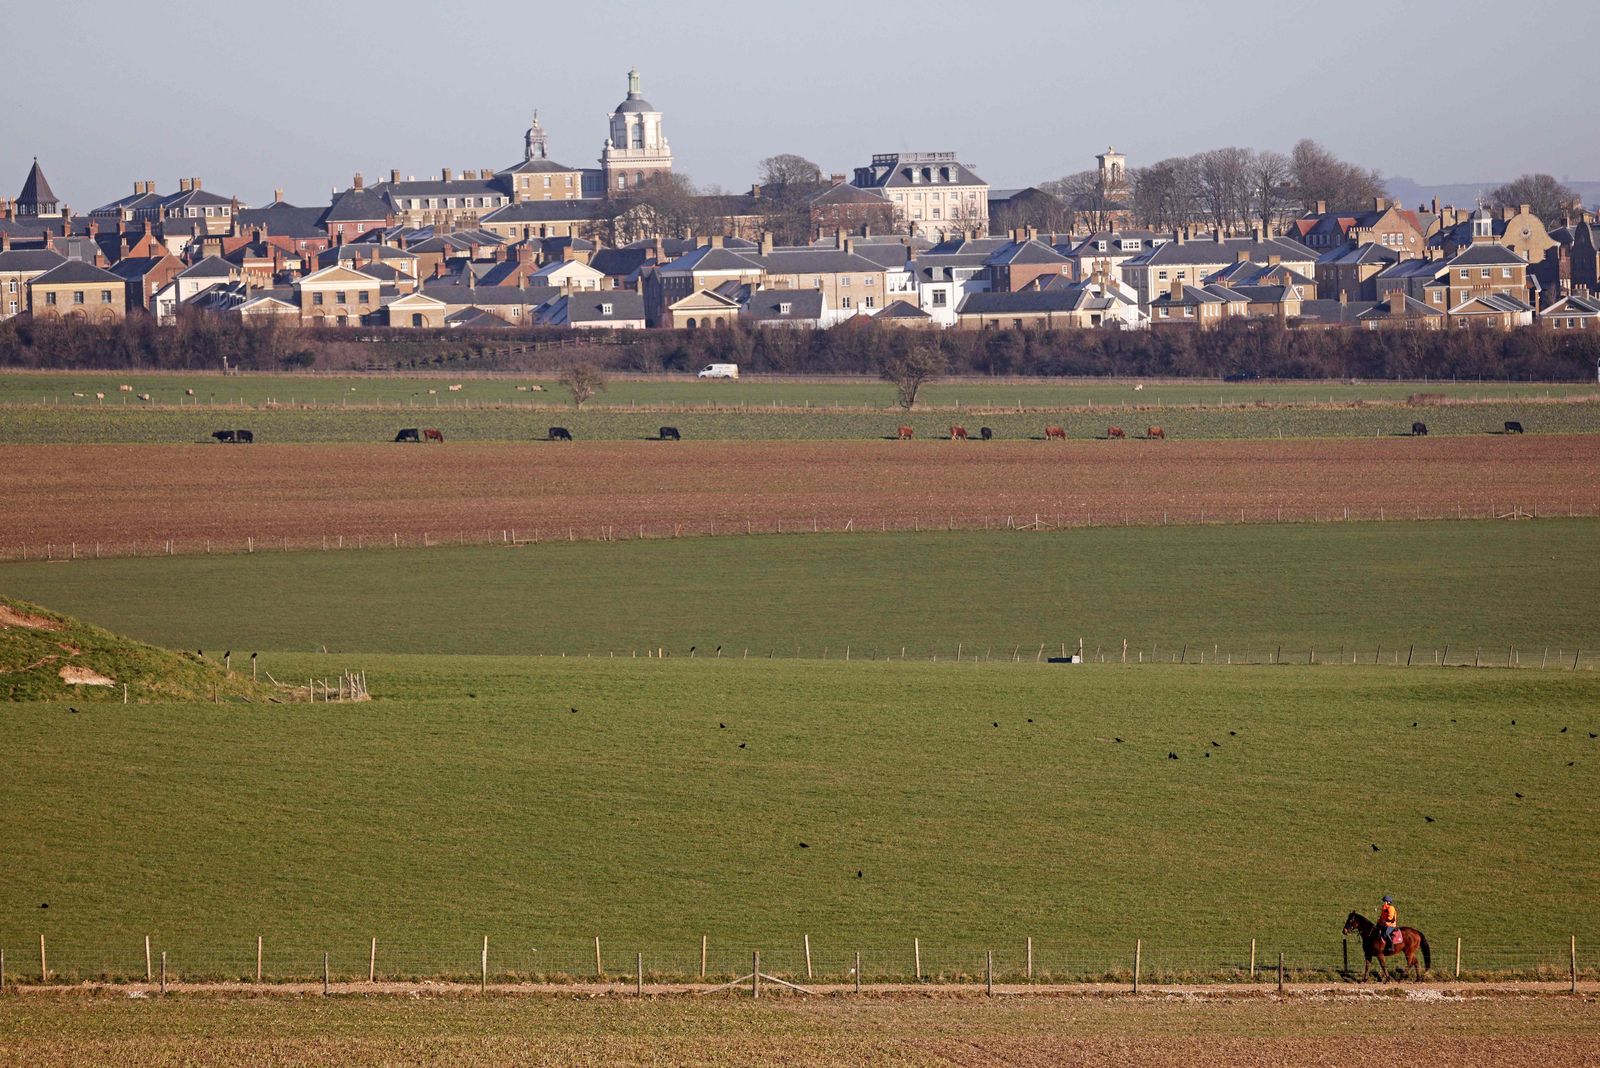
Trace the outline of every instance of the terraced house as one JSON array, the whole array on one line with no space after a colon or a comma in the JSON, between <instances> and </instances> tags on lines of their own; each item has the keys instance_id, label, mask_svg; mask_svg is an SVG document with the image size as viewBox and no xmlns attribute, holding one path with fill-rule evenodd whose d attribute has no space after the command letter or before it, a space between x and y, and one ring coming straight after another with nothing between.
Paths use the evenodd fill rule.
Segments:
<instances>
[{"instance_id":1,"label":"terraced house","mask_svg":"<svg viewBox=\"0 0 1600 1068\"><path fill-rule=\"evenodd\" d=\"M72 318L100 324L120 321L126 316L126 289L123 279L94 265L76 260L68 260L33 278L28 284L30 312L37 318Z\"/></svg>"},{"instance_id":2,"label":"terraced house","mask_svg":"<svg viewBox=\"0 0 1600 1068\"><path fill-rule=\"evenodd\" d=\"M1172 294L1174 283L1198 287L1208 277L1241 260L1272 267L1284 266L1308 281L1314 278L1315 254L1306 246L1287 238L1263 236L1259 230L1252 237L1227 237L1220 230L1207 237L1192 238L1181 231L1173 240L1127 260L1120 267L1122 280L1133 291L1141 307L1148 307L1159 296Z\"/></svg>"},{"instance_id":3,"label":"terraced house","mask_svg":"<svg viewBox=\"0 0 1600 1068\"><path fill-rule=\"evenodd\" d=\"M968 166L960 162L955 152L895 152L875 154L868 166L856 168L853 183L856 187L879 192L892 205L897 227L916 235L944 237L953 234L986 232L988 227L989 185Z\"/></svg>"}]
</instances>

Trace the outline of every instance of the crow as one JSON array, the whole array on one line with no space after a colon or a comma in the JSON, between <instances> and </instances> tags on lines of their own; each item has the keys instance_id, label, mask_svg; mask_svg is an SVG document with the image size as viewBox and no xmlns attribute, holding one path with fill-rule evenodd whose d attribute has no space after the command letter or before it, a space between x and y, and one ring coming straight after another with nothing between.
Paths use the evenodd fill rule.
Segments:
<instances>
[{"instance_id":1,"label":"crow","mask_svg":"<svg viewBox=\"0 0 1600 1068\"><path fill-rule=\"evenodd\" d=\"M696 651L696 646L691 645L688 650L691 655Z\"/></svg>"},{"instance_id":2,"label":"crow","mask_svg":"<svg viewBox=\"0 0 1600 1068\"><path fill-rule=\"evenodd\" d=\"M1212 754L1208 751L1205 751L1204 754L1205 758L1209 758Z\"/></svg>"},{"instance_id":3,"label":"crow","mask_svg":"<svg viewBox=\"0 0 1600 1068\"><path fill-rule=\"evenodd\" d=\"M722 722L719 722L719 729L726 729L726 724Z\"/></svg>"},{"instance_id":4,"label":"crow","mask_svg":"<svg viewBox=\"0 0 1600 1068\"><path fill-rule=\"evenodd\" d=\"M996 721L992 723L992 727L998 728L998 722Z\"/></svg>"},{"instance_id":5,"label":"crow","mask_svg":"<svg viewBox=\"0 0 1600 1068\"><path fill-rule=\"evenodd\" d=\"M862 870L858 870L856 876L859 879L864 877Z\"/></svg>"},{"instance_id":6,"label":"crow","mask_svg":"<svg viewBox=\"0 0 1600 1068\"><path fill-rule=\"evenodd\" d=\"M229 650L224 652L224 659L231 659L231 650Z\"/></svg>"},{"instance_id":7,"label":"crow","mask_svg":"<svg viewBox=\"0 0 1600 1068\"><path fill-rule=\"evenodd\" d=\"M1600 736L1593 732L1589 732L1589 738L1594 739Z\"/></svg>"},{"instance_id":8,"label":"crow","mask_svg":"<svg viewBox=\"0 0 1600 1068\"><path fill-rule=\"evenodd\" d=\"M1379 852L1379 846L1374 843L1370 847L1373 852Z\"/></svg>"},{"instance_id":9,"label":"crow","mask_svg":"<svg viewBox=\"0 0 1600 1068\"><path fill-rule=\"evenodd\" d=\"M477 695L475 692L470 692L466 695L471 699L476 699Z\"/></svg>"},{"instance_id":10,"label":"crow","mask_svg":"<svg viewBox=\"0 0 1600 1068\"><path fill-rule=\"evenodd\" d=\"M747 748L746 747L746 743L741 742L738 747L738 748L743 749Z\"/></svg>"},{"instance_id":11,"label":"crow","mask_svg":"<svg viewBox=\"0 0 1600 1068\"><path fill-rule=\"evenodd\" d=\"M1565 726L1560 729L1559 733L1567 733L1569 728Z\"/></svg>"},{"instance_id":12,"label":"crow","mask_svg":"<svg viewBox=\"0 0 1600 1068\"><path fill-rule=\"evenodd\" d=\"M1237 731L1233 730L1230 730L1229 733L1230 736L1235 736L1237 735Z\"/></svg>"},{"instance_id":13,"label":"crow","mask_svg":"<svg viewBox=\"0 0 1600 1068\"><path fill-rule=\"evenodd\" d=\"M1169 751L1168 757L1167 758L1174 761L1179 759L1177 753Z\"/></svg>"},{"instance_id":14,"label":"crow","mask_svg":"<svg viewBox=\"0 0 1600 1068\"><path fill-rule=\"evenodd\" d=\"M1114 742L1119 744L1123 743L1123 739L1120 737L1114 737Z\"/></svg>"},{"instance_id":15,"label":"crow","mask_svg":"<svg viewBox=\"0 0 1600 1068\"><path fill-rule=\"evenodd\" d=\"M717 646L716 652L719 656L722 649L722 645L718 645L720 646Z\"/></svg>"},{"instance_id":16,"label":"crow","mask_svg":"<svg viewBox=\"0 0 1600 1068\"><path fill-rule=\"evenodd\" d=\"M1412 725L1413 728L1415 728L1419 725L1418 721L1414 721Z\"/></svg>"},{"instance_id":17,"label":"crow","mask_svg":"<svg viewBox=\"0 0 1600 1068\"><path fill-rule=\"evenodd\" d=\"M1524 795L1519 792L1514 792L1514 796L1518 799L1522 799Z\"/></svg>"},{"instance_id":18,"label":"crow","mask_svg":"<svg viewBox=\"0 0 1600 1068\"><path fill-rule=\"evenodd\" d=\"M75 707L69 706L69 713L77 714L81 711Z\"/></svg>"},{"instance_id":19,"label":"crow","mask_svg":"<svg viewBox=\"0 0 1600 1068\"><path fill-rule=\"evenodd\" d=\"M1210 745L1215 748L1220 748L1220 743L1212 739Z\"/></svg>"},{"instance_id":20,"label":"crow","mask_svg":"<svg viewBox=\"0 0 1600 1068\"><path fill-rule=\"evenodd\" d=\"M1425 816L1424 818L1426 823L1431 823L1435 822L1434 818L1430 816Z\"/></svg>"},{"instance_id":21,"label":"crow","mask_svg":"<svg viewBox=\"0 0 1600 1068\"><path fill-rule=\"evenodd\" d=\"M41 903L39 908L44 909L48 909L49 907L48 903Z\"/></svg>"},{"instance_id":22,"label":"crow","mask_svg":"<svg viewBox=\"0 0 1600 1068\"><path fill-rule=\"evenodd\" d=\"M573 714L578 713L578 709L569 706L569 712Z\"/></svg>"},{"instance_id":23,"label":"crow","mask_svg":"<svg viewBox=\"0 0 1600 1068\"><path fill-rule=\"evenodd\" d=\"M1566 766L1570 767L1574 766L1575 762L1571 761L1568 761Z\"/></svg>"},{"instance_id":24,"label":"crow","mask_svg":"<svg viewBox=\"0 0 1600 1068\"><path fill-rule=\"evenodd\" d=\"M1033 723L1035 719L1029 718L1028 718L1027 722L1029 723Z\"/></svg>"},{"instance_id":25,"label":"crow","mask_svg":"<svg viewBox=\"0 0 1600 1068\"><path fill-rule=\"evenodd\" d=\"M1511 725L1514 726L1516 725L1516 720L1512 719L1510 722Z\"/></svg>"},{"instance_id":26,"label":"crow","mask_svg":"<svg viewBox=\"0 0 1600 1068\"><path fill-rule=\"evenodd\" d=\"M803 841L799 843L799 848L804 849L809 848L808 843Z\"/></svg>"}]
</instances>

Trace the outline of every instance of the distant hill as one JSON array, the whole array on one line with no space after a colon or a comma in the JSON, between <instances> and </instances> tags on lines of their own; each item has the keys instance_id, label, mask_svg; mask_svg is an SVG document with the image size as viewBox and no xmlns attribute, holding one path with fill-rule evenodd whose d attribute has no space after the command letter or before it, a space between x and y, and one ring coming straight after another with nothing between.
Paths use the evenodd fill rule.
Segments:
<instances>
[{"instance_id":1,"label":"distant hill","mask_svg":"<svg viewBox=\"0 0 1600 1068\"><path fill-rule=\"evenodd\" d=\"M1437 196L1441 206L1472 207L1480 196L1487 198L1488 192L1510 179L1499 179L1475 183L1452 183L1425 185L1406 177L1386 177L1386 183L1389 194L1409 208L1428 203ZM1600 205L1600 181L1563 181L1582 196L1586 205Z\"/></svg>"},{"instance_id":2,"label":"distant hill","mask_svg":"<svg viewBox=\"0 0 1600 1068\"><path fill-rule=\"evenodd\" d=\"M123 701L125 684L129 701L234 699L265 700L272 695L269 686L252 683L248 670L226 674L220 664L191 653L178 653L137 642L24 601L0 597L0 701L69 700L76 702Z\"/></svg>"}]
</instances>

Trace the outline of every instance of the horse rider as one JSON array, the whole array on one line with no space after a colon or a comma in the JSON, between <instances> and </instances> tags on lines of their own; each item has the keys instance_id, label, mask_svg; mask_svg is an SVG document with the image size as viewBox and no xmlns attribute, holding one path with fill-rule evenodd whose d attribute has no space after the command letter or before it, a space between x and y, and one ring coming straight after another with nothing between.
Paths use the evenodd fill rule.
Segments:
<instances>
[{"instance_id":1,"label":"horse rider","mask_svg":"<svg viewBox=\"0 0 1600 1068\"><path fill-rule=\"evenodd\" d=\"M1378 917L1378 925L1381 944L1386 947L1392 944L1394 935L1397 929L1397 912L1391 895L1384 895Z\"/></svg>"}]
</instances>

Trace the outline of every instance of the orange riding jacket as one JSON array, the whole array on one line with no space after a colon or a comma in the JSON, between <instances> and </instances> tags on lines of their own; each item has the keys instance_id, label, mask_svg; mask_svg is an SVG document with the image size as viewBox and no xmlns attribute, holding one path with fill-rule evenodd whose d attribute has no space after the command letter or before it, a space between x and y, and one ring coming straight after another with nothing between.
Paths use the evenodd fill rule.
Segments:
<instances>
[{"instance_id":1,"label":"orange riding jacket","mask_svg":"<svg viewBox=\"0 0 1600 1068\"><path fill-rule=\"evenodd\" d=\"M1391 926L1397 926L1397 912L1395 908L1392 904L1386 903L1381 906L1378 921L1380 925Z\"/></svg>"}]
</instances>

